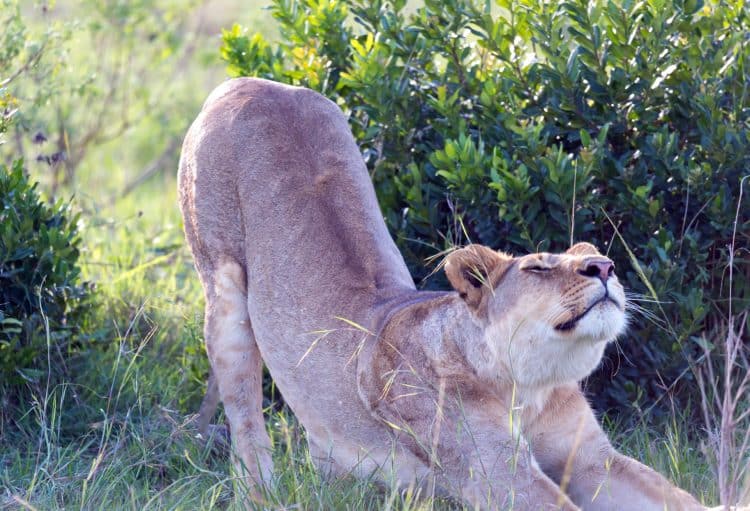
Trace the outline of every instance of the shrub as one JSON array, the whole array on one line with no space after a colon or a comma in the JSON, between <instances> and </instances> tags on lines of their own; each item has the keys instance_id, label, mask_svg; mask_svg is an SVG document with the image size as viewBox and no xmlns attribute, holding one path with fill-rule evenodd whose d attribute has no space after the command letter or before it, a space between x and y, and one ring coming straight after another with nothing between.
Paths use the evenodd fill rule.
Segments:
<instances>
[{"instance_id":1,"label":"shrub","mask_svg":"<svg viewBox=\"0 0 750 511\"><path fill-rule=\"evenodd\" d=\"M78 323L85 309L88 286L79 282L77 216L72 214L68 204L60 202L49 206L41 200L34 184L30 184L23 171L22 162L18 161L10 168L0 163L0 380L6 399L18 399L26 383L34 384L62 373L67 359L77 348L75 341Z\"/></svg>"},{"instance_id":2,"label":"shrub","mask_svg":"<svg viewBox=\"0 0 750 511\"><path fill-rule=\"evenodd\" d=\"M633 318L632 334L609 352L611 361L588 383L597 407L627 407L657 401L666 406L665 386L679 397L691 396L694 387L689 367L699 333L725 317L728 296L727 260L741 178L750 164L748 72L750 62L748 13L742 2L726 0L704 4L699 0L542 2L535 0L500 1L498 10L466 0L428 1L411 15L404 14L405 1L274 1L271 10L280 24L281 41L275 45L236 26L224 33L222 55L232 76L252 75L315 88L338 103L350 116L350 123L373 178L383 214L418 282L430 272L424 260L455 243L477 242L515 253L564 250L574 240L592 241L614 258L623 284L644 299L661 301ZM735 310L748 307L750 208L739 209L733 290ZM433 278L422 285L444 285Z\"/></svg>"}]
</instances>

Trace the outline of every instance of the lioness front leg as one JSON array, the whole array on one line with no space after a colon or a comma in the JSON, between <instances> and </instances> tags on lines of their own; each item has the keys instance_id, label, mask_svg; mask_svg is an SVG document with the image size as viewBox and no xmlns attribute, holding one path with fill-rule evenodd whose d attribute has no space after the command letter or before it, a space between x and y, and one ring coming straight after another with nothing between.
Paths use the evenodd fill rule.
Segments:
<instances>
[{"instance_id":1,"label":"lioness front leg","mask_svg":"<svg viewBox=\"0 0 750 511\"><path fill-rule=\"evenodd\" d=\"M687 511L705 509L691 495L675 486L659 473L637 461L621 454L614 449L595 418L586 400L576 385L569 385L555 390L546 407L537 415L529 421L524 431L531 444L532 451L542 469L559 483L575 503L585 510L605 511Z\"/></svg>"},{"instance_id":2,"label":"lioness front leg","mask_svg":"<svg viewBox=\"0 0 750 511\"><path fill-rule=\"evenodd\" d=\"M247 310L247 298L245 290L245 271L235 262L223 262L213 273L206 290L206 306L205 333L207 350L213 374L218 384L219 392L231 429L232 444L235 452L233 456L236 474L244 477L251 497L256 497L261 486L270 483L273 469L270 440L266 431L262 410L262 359L254 338Z\"/></svg>"},{"instance_id":3,"label":"lioness front leg","mask_svg":"<svg viewBox=\"0 0 750 511\"><path fill-rule=\"evenodd\" d=\"M509 420L507 414L497 413L501 406L484 399L475 401L456 398L430 399L423 396L396 398L392 403L381 402L375 409L389 424L398 428L401 441L426 463L430 465L437 486L447 493L459 497L475 508L494 511L507 510L521 511L558 510L573 511L579 509L537 465L524 439L512 435L508 430Z\"/></svg>"},{"instance_id":4,"label":"lioness front leg","mask_svg":"<svg viewBox=\"0 0 750 511\"><path fill-rule=\"evenodd\" d=\"M510 509L515 511L532 510L556 510L573 511L579 509L538 466L524 438L506 433L504 426L510 423L507 415L496 416L488 414L484 408L485 402L474 406L465 407L455 429L446 433L445 441L437 455L444 461L443 470L455 473L454 477L461 485L462 495L466 501L483 509L496 510ZM469 463L452 459L449 453L452 447L464 451Z\"/></svg>"}]
</instances>

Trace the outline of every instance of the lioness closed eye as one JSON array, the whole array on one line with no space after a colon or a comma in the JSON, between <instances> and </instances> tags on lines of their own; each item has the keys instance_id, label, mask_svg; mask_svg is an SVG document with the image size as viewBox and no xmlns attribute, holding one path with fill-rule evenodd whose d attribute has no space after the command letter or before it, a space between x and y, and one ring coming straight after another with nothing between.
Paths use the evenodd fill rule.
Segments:
<instances>
[{"instance_id":1,"label":"lioness closed eye","mask_svg":"<svg viewBox=\"0 0 750 511\"><path fill-rule=\"evenodd\" d=\"M314 92L257 79L238 79L226 82L211 94L184 141L179 174L180 199L186 233L206 295L205 335L208 354L232 432L236 468L254 490L274 483L270 446L261 410L261 368L264 361L285 399L306 430L311 456L325 473L394 478L405 486L418 483L483 509L587 509L674 510L703 509L697 501L651 469L618 453L609 443L576 383L599 364L605 345L625 329L625 297L611 262L588 243L578 243L562 254L545 253L514 257L473 244L447 256L444 269L455 292L417 292L402 258L386 230L369 177L344 115L333 103Z\"/></svg>"}]
</instances>

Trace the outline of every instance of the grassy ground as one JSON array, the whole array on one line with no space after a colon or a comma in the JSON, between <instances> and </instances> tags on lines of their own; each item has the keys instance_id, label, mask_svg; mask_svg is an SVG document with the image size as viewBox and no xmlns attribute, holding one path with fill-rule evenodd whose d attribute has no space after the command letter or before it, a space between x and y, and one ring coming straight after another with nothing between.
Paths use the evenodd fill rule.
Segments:
<instances>
[{"instance_id":1,"label":"grassy ground","mask_svg":"<svg viewBox=\"0 0 750 511\"><path fill-rule=\"evenodd\" d=\"M84 247L81 259L85 279L97 283L97 305L86 328L97 347L83 359L71 361L65 381L50 388L31 388L28 402L21 404L22 419L0 431L0 509L222 509L230 507L233 491L227 449L218 444L207 447L195 439L191 418L203 395L207 366L202 344L202 295L183 236L177 208L173 161L171 167L123 198L119 193L149 157L135 157L132 150L160 137L158 120L152 119L133 128L116 141L96 149L82 166L74 190L76 206L82 210ZM415 494L352 479L325 481L313 470L304 442L304 432L287 411L269 408L267 426L273 442L280 485L267 501L267 507L282 509L461 509L456 504L417 498ZM645 426L627 430L606 421L616 444L629 454L654 467L706 502L715 502L715 482L697 445L692 442L679 419L655 431ZM210 87L224 79L220 64L206 64L190 70L192 94L184 115L191 118ZM215 0L205 6L207 32L243 16L243 2ZM242 21L262 25L268 19L260 15Z\"/></svg>"}]
</instances>

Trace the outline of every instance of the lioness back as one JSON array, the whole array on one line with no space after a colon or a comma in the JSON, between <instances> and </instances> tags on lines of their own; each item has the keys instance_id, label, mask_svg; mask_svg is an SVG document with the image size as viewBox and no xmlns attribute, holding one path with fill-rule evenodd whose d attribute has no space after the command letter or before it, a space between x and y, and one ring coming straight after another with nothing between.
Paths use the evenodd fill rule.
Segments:
<instances>
[{"instance_id":1,"label":"lioness back","mask_svg":"<svg viewBox=\"0 0 750 511\"><path fill-rule=\"evenodd\" d=\"M338 318L343 318L371 331L379 319L379 306L394 297L413 292L414 284L401 256L386 229L366 168L343 113L333 102L312 91L258 79L242 78L225 82L211 94L185 138L180 165L179 188L186 232L204 285L210 289L217 268L228 260L244 269L247 287L247 311L260 352L283 396L304 423L319 423L316 409L334 408L343 400L358 403L352 358L364 333ZM351 408L339 423L344 427L358 427ZM322 401L311 404L304 396L313 393ZM362 407L363 420L369 415Z\"/></svg>"}]
</instances>

